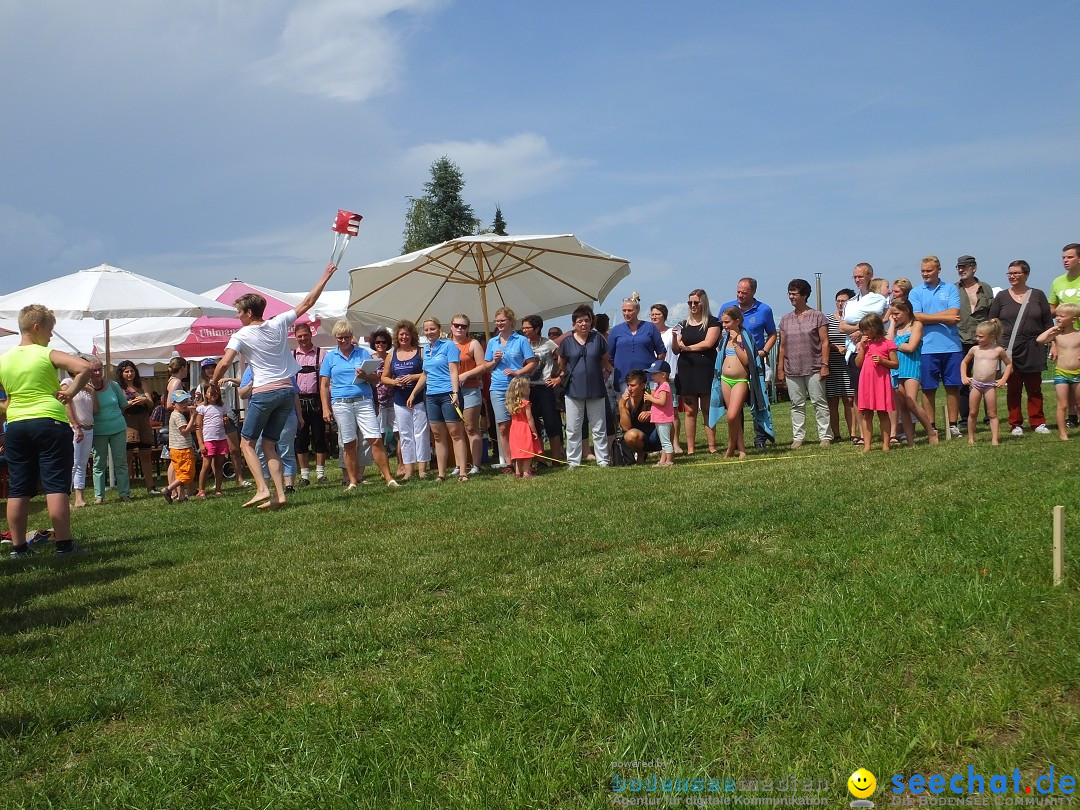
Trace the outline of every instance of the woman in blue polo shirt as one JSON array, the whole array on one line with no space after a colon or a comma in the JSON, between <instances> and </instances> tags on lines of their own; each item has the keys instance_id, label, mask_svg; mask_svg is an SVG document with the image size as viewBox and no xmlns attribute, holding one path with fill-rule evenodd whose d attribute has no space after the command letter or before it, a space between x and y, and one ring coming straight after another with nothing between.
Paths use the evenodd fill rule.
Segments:
<instances>
[{"instance_id":1,"label":"woman in blue polo shirt","mask_svg":"<svg viewBox=\"0 0 1080 810\"><path fill-rule=\"evenodd\" d=\"M498 439L500 452L503 462L508 463L510 459L509 448L509 437L511 418L505 403L505 395L511 379L516 376L530 374L536 362L530 343L524 336L515 332L516 320L513 310L507 307L501 307L495 312L494 321L496 332L488 342L485 351L486 371L492 375L489 391L491 403L498 429ZM502 472L513 473L512 466L505 466Z\"/></svg>"},{"instance_id":2,"label":"woman in blue polo shirt","mask_svg":"<svg viewBox=\"0 0 1080 810\"><path fill-rule=\"evenodd\" d=\"M343 446L346 476L350 479L346 489L352 490L361 483L357 454L358 439L361 435L371 448L372 459L389 487L397 487L398 483L391 474L375 409L372 385L378 381L376 370L365 371L361 368L364 361L373 359L371 353L355 344L352 327L345 319L335 323L333 331L337 348L327 353L322 362L320 370L320 392L323 405L323 419L328 422L332 418L336 421Z\"/></svg>"},{"instance_id":3,"label":"woman in blue polo shirt","mask_svg":"<svg viewBox=\"0 0 1080 810\"><path fill-rule=\"evenodd\" d=\"M443 336L441 323L435 318L429 318L423 322L423 330L429 344L423 352L423 370L416 389L424 391L427 417L435 449L437 468L437 481L445 481L448 461L448 434L453 444L454 453L460 482L467 481L467 461L464 426L462 419L458 373L460 353L454 343Z\"/></svg>"}]
</instances>

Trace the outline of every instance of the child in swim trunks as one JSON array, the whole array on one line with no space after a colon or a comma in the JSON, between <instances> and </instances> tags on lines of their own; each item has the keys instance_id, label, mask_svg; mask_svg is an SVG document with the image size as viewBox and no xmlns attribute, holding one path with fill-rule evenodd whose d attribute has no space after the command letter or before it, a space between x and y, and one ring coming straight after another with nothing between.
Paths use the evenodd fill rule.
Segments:
<instances>
[{"instance_id":1,"label":"child in swim trunks","mask_svg":"<svg viewBox=\"0 0 1080 810\"><path fill-rule=\"evenodd\" d=\"M969 414L977 414L984 394L990 422L992 445L999 445L999 419L997 414L996 389L1005 387L1012 370L1012 362L1005 349L998 345L1003 327L997 318L977 325L976 332L976 345L970 349L961 364L961 377L963 385L970 385ZM968 424L969 444L974 445L977 419L969 417ZM998 368L1003 362L1004 372L1001 378L997 379ZM968 374L969 364L972 370Z\"/></svg>"},{"instance_id":2,"label":"child in swim trunks","mask_svg":"<svg viewBox=\"0 0 1080 810\"><path fill-rule=\"evenodd\" d=\"M1068 440L1066 421L1066 416L1069 408L1075 408L1080 397L1080 336L1080 332L1075 327L1076 321L1080 316L1080 305L1069 303L1062 303L1055 309L1055 325L1036 338L1039 344L1053 343L1056 348L1057 356L1054 380L1057 398L1057 420L1060 440Z\"/></svg>"},{"instance_id":3,"label":"child in swim trunks","mask_svg":"<svg viewBox=\"0 0 1080 810\"><path fill-rule=\"evenodd\" d=\"M724 456L731 459L737 452L740 459L747 458L744 440L743 409L749 395L749 366L753 351L743 338L743 315L740 307L732 306L722 312L721 325L726 334L722 340L723 358L721 370L722 395L725 403L729 440Z\"/></svg>"}]
</instances>

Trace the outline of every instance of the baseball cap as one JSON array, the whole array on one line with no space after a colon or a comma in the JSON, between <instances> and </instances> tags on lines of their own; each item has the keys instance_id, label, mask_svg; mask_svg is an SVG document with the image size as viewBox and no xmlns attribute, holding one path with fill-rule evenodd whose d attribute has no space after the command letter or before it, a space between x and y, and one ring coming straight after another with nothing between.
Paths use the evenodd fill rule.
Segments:
<instances>
[{"instance_id":1,"label":"baseball cap","mask_svg":"<svg viewBox=\"0 0 1080 810\"><path fill-rule=\"evenodd\" d=\"M191 399L190 395L187 391L181 390L176 390L170 396L170 402L175 403L187 401Z\"/></svg>"},{"instance_id":2,"label":"baseball cap","mask_svg":"<svg viewBox=\"0 0 1080 810\"><path fill-rule=\"evenodd\" d=\"M977 263L974 257L970 255L961 255L957 260L956 265L958 268L967 265L976 265Z\"/></svg>"},{"instance_id":3,"label":"baseball cap","mask_svg":"<svg viewBox=\"0 0 1080 810\"><path fill-rule=\"evenodd\" d=\"M671 370L670 366L665 360L657 360L646 369L646 373L652 374L662 372L670 374Z\"/></svg>"},{"instance_id":4,"label":"baseball cap","mask_svg":"<svg viewBox=\"0 0 1080 810\"><path fill-rule=\"evenodd\" d=\"M216 366L219 361L218 358L208 357L202 360L200 364L201 367Z\"/></svg>"}]
</instances>

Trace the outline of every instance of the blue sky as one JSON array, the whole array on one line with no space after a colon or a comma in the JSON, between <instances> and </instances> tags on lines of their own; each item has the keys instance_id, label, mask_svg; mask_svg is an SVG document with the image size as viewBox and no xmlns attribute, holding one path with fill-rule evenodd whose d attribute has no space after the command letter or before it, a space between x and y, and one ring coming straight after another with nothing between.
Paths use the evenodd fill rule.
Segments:
<instances>
[{"instance_id":1,"label":"blue sky","mask_svg":"<svg viewBox=\"0 0 1080 810\"><path fill-rule=\"evenodd\" d=\"M976 255L982 278L1000 286L1011 259L1030 260L1033 285L1045 288L1060 271L1060 247L1080 238L1077 197L1080 156L1079 2L1071 0L1026 4L998 2L580 2L511 3L482 0L87 0L83 2L0 0L0 75L4 75L0 135L0 293L104 262L200 291L237 277L281 289L306 289L330 254L332 217L339 206L364 214L361 236L346 253L347 268L398 255L407 196L421 194L431 161L445 154L463 167L466 199L488 224L500 203L511 233L574 233L589 244L631 260L632 273L601 307L617 320L621 296L638 289L645 305L660 301L685 309L686 292L700 285L716 304L733 296L740 275L759 278L759 296L784 313L788 280L822 273L827 303L857 261L871 261L880 275L916 277L923 254L941 255L948 280L958 254ZM344 269L330 286L347 287Z\"/></svg>"}]
</instances>

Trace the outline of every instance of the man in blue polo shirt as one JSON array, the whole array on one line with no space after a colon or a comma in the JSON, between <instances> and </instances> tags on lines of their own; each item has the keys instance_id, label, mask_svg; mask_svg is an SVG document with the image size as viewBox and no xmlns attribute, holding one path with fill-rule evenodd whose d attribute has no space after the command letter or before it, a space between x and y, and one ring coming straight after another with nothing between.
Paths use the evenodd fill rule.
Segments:
<instances>
[{"instance_id":1,"label":"man in blue polo shirt","mask_svg":"<svg viewBox=\"0 0 1080 810\"><path fill-rule=\"evenodd\" d=\"M757 287L756 279L744 277L739 280L737 287L737 298L722 305L717 315L719 319L723 311L733 306L738 306L743 314L744 327L750 334L753 339L756 352L756 360L763 386L765 378L765 361L777 340L777 331L771 306L755 299ZM765 450L767 441L772 439L755 424L755 447L759 450ZM767 391L765 401L768 402Z\"/></svg>"},{"instance_id":2,"label":"man in blue polo shirt","mask_svg":"<svg viewBox=\"0 0 1080 810\"><path fill-rule=\"evenodd\" d=\"M958 417L958 397L961 384L960 368L963 357L962 343L957 325L960 321L960 304L959 291L956 285L940 281L941 265L937 256L927 256L921 262L921 273L924 283L911 291L909 298L916 320L923 325L921 376L920 382L932 420L936 418L936 390L940 381L946 389L947 416L951 438L959 438Z\"/></svg>"}]
</instances>

